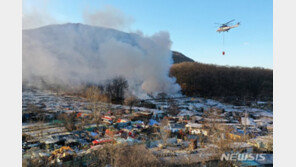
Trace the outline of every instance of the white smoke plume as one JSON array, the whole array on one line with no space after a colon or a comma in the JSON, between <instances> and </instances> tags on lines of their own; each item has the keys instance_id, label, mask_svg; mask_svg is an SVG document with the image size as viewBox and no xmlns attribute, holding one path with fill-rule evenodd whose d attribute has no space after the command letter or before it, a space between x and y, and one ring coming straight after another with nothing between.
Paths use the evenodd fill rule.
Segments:
<instances>
[{"instance_id":1,"label":"white smoke plume","mask_svg":"<svg viewBox=\"0 0 296 167\"><path fill-rule=\"evenodd\" d=\"M134 21L134 19L130 16L128 16L120 10L112 6L105 6L103 9L95 11L96 12L90 12L85 10L83 17L85 23L89 25L91 25L103 27L112 28L120 30L124 30L130 27L130 26Z\"/></svg>"},{"instance_id":2,"label":"white smoke plume","mask_svg":"<svg viewBox=\"0 0 296 167\"><path fill-rule=\"evenodd\" d=\"M160 32L150 36L146 36L130 33L126 33L116 30L79 24L64 24L62 25L53 25L30 30L23 30L23 81L32 84L40 84L38 79L42 78L43 82L73 85L78 85L86 83L102 83L107 80L119 76L126 78L128 82L130 91L139 97L143 97L148 93L157 93L164 92L170 94L175 94L180 90L180 86L176 84L174 78L169 77L169 70L172 63L172 54L170 50L171 44L170 38L168 32Z\"/></svg>"}]
</instances>

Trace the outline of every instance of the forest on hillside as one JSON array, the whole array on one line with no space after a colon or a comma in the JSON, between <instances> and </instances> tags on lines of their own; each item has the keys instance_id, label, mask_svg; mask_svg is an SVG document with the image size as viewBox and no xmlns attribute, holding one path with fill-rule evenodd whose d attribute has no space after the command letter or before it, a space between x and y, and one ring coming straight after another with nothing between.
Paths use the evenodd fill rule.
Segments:
<instances>
[{"instance_id":1,"label":"forest on hillside","mask_svg":"<svg viewBox=\"0 0 296 167\"><path fill-rule=\"evenodd\" d=\"M171 67L170 71L170 75L176 77L177 81L180 85L182 89L182 93L188 96L200 96L210 98L225 98L234 99L232 98L243 100L241 99L256 100L272 100L273 96L273 71L269 69L259 68L233 67L225 66L221 66L206 64L195 62L182 62L184 63L175 64Z\"/></svg>"}]
</instances>

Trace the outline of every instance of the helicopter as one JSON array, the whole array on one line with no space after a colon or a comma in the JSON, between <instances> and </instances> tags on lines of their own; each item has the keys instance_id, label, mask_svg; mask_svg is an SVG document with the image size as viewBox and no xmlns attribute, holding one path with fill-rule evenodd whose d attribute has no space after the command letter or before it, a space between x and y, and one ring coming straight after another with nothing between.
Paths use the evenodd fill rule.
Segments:
<instances>
[{"instance_id":1,"label":"helicopter","mask_svg":"<svg viewBox=\"0 0 296 167\"><path fill-rule=\"evenodd\" d=\"M227 32L231 29L239 26L240 24L240 22L236 22L238 23L232 26L228 25L236 19L234 19L232 20L227 22L223 24L217 23L214 24L219 24L220 26L217 30L216 32L220 32L218 33L223 32Z\"/></svg>"},{"instance_id":2,"label":"helicopter","mask_svg":"<svg viewBox=\"0 0 296 167\"><path fill-rule=\"evenodd\" d=\"M224 47L224 32L227 32L231 29L239 26L240 24L240 22L236 22L238 23L234 25L230 25L230 23L234 21L234 19L232 20L227 22L223 24L216 23L214 24L218 24L220 25L216 32L223 32L223 49ZM222 51L222 55L225 55L225 51Z\"/></svg>"}]
</instances>

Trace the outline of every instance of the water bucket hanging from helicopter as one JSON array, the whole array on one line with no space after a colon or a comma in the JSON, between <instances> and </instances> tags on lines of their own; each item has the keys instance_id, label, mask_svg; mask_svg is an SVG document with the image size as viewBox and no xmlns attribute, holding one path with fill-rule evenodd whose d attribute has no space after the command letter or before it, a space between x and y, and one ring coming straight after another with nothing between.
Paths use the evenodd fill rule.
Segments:
<instances>
[{"instance_id":1,"label":"water bucket hanging from helicopter","mask_svg":"<svg viewBox=\"0 0 296 167\"><path fill-rule=\"evenodd\" d=\"M222 32L222 36L223 46L222 46L223 48L222 55L225 55L224 47L225 39L224 32L227 32L231 29L239 26L240 24L240 22L239 22L236 24L231 26L230 24L229 26L230 23L234 21L234 19L230 21L223 24L217 23L214 24L218 24L220 25L216 32L220 32L218 33Z\"/></svg>"},{"instance_id":2,"label":"water bucket hanging from helicopter","mask_svg":"<svg viewBox=\"0 0 296 167\"><path fill-rule=\"evenodd\" d=\"M223 31L222 34L222 46L223 52L222 50L222 55L225 55L225 50L224 52L225 48L224 50L225 40L225 36Z\"/></svg>"}]
</instances>

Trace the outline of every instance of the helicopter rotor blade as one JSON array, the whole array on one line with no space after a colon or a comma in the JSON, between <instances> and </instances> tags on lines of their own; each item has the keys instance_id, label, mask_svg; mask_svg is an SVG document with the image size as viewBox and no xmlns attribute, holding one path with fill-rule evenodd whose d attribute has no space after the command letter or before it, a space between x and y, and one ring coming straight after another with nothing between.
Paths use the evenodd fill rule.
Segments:
<instances>
[{"instance_id":1,"label":"helicopter rotor blade","mask_svg":"<svg viewBox=\"0 0 296 167\"><path fill-rule=\"evenodd\" d=\"M234 21L235 19L232 20L227 22L224 24L226 25Z\"/></svg>"}]
</instances>

